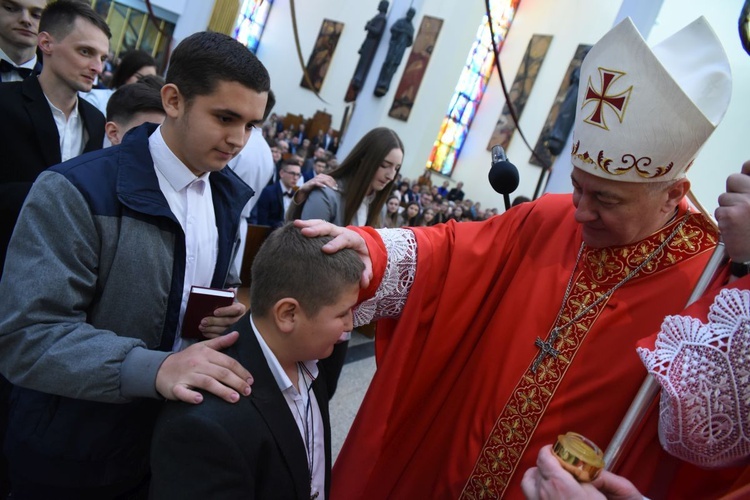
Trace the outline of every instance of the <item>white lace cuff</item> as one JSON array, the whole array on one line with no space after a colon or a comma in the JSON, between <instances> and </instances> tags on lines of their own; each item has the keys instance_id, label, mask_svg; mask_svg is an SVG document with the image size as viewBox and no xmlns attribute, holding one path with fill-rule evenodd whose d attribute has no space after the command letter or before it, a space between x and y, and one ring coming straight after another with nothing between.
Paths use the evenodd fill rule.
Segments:
<instances>
[{"instance_id":1,"label":"white lace cuff","mask_svg":"<svg viewBox=\"0 0 750 500\"><path fill-rule=\"evenodd\" d=\"M378 232L384 243L387 253L387 263L383 278L374 296L360 304L354 311L354 326L360 326L382 318L395 318L400 316L415 277L417 258L417 247L416 238L412 230L402 229L380 229Z\"/></svg>"},{"instance_id":2,"label":"white lace cuff","mask_svg":"<svg viewBox=\"0 0 750 500\"><path fill-rule=\"evenodd\" d=\"M717 295L709 310L708 324L686 316L670 316L666 318L657 337L654 351L638 347L638 352L647 368L657 379L662 387L660 407L659 433L662 446L676 457L703 467L721 467L734 464L750 456L750 291L726 288Z\"/></svg>"}]
</instances>

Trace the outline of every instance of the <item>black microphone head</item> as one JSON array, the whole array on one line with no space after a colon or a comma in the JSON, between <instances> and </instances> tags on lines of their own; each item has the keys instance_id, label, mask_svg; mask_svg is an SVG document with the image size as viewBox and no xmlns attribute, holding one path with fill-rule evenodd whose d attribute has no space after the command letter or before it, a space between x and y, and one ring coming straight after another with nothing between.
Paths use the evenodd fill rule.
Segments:
<instances>
[{"instance_id":1,"label":"black microphone head","mask_svg":"<svg viewBox=\"0 0 750 500\"><path fill-rule=\"evenodd\" d=\"M512 163L508 161L502 146L497 145L492 148L492 165L488 175L488 179L494 190L500 194L509 194L516 190L519 184L519 174L517 168Z\"/></svg>"}]
</instances>

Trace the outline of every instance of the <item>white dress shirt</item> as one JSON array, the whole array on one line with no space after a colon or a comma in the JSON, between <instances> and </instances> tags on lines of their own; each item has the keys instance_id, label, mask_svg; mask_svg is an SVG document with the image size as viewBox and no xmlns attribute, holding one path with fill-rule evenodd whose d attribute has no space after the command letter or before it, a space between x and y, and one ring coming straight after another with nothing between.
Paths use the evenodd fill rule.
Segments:
<instances>
[{"instance_id":1,"label":"white dress shirt","mask_svg":"<svg viewBox=\"0 0 750 500\"><path fill-rule=\"evenodd\" d=\"M275 167L270 147L264 138L260 130L254 128L247 143L236 157L229 161L228 166L247 184L256 192L243 209L240 227L240 250L237 254L233 264L234 274L239 276L241 271L247 237L247 219L256 203L263 188L269 183L275 172Z\"/></svg>"},{"instance_id":2,"label":"white dress shirt","mask_svg":"<svg viewBox=\"0 0 750 500\"><path fill-rule=\"evenodd\" d=\"M45 95L55 121L59 136L59 142L62 162L78 156L82 153L85 145L85 130L78 109L78 102L76 96L76 102L69 116L67 118L64 112L55 106Z\"/></svg>"},{"instance_id":3,"label":"white dress shirt","mask_svg":"<svg viewBox=\"0 0 750 500\"><path fill-rule=\"evenodd\" d=\"M297 364L303 366L304 370L300 370L298 386L301 390L294 386L276 357L259 332L250 315L249 320L271 372L289 407L304 443L311 475L311 495L318 493L317 499L325 500L325 471L324 428L319 406L314 393L310 388L312 382L318 375L317 360L305 361ZM312 379L307 374L303 372L308 372ZM310 406L308 411L308 402Z\"/></svg>"},{"instance_id":4,"label":"white dress shirt","mask_svg":"<svg viewBox=\"0 0 750 500\"><path fill-rule=\"evenodd\" d=\"M292 202L295 190L286 187L283 183L280 182L280 185L282 193L283 210L285 215L287 213ZM292 196L288 196L289 193Z\"/></svg>"},{"instance_id":5,"label":"white dress shirt","mask_svg":"<svg viewBox=\"0 0 750 500\"><path fill-rule=\"evenodd\" d=\"M175 339L174 350L179 350L182 346L180 333L191 285L209 287L213 278L218 252L218 233L208 173L196 177L175 155L164 142L160 125L149 138L149 149L153 159L160 188L165 197L172 212L179 222L185 234L186 259L185 266L185 274L177 335Z\"/></svg>"}]
</instances>

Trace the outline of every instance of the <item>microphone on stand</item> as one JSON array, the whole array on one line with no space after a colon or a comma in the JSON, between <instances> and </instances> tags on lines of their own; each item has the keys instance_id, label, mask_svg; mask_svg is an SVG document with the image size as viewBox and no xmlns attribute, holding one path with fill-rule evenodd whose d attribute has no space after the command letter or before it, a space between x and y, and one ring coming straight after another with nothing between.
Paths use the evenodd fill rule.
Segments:
<instances>
[{"instance_id":1,"label":"microphone on stand","mask_svg":"<svg viewBox=\"0 0 750 500\"><path fill-rule=\"evenodd\" d=\"M510 209L510 201L509 194L518 188L519 180L519 174L517 168L512 163L508 161L504 149L499 145L494 145L491 150L492 160L491 167L488 176L489 183L495 191L503 195L506 210Z\"/></svg>"}]
</instances>

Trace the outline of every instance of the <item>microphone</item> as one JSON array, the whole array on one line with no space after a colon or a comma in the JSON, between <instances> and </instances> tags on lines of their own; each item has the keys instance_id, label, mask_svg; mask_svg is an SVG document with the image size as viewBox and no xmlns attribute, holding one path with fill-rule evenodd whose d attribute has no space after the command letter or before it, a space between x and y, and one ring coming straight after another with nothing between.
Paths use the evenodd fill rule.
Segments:
<instances>
[{"instance_id":1,"label":"microphone","mask_svg":"<svg viewBox=\"0 0 750 500\"><path fill-rule=\"evenodd\" d=\"M517 168L508 160L504 150L500 145L494 145L491 150L492 158L491 168L488 174L488 179L490 184L495 191L503 195L506 210L510 209L510 201L509 194L517 189L519 182L519 174Z\"/></svg>"}]
</instances>

